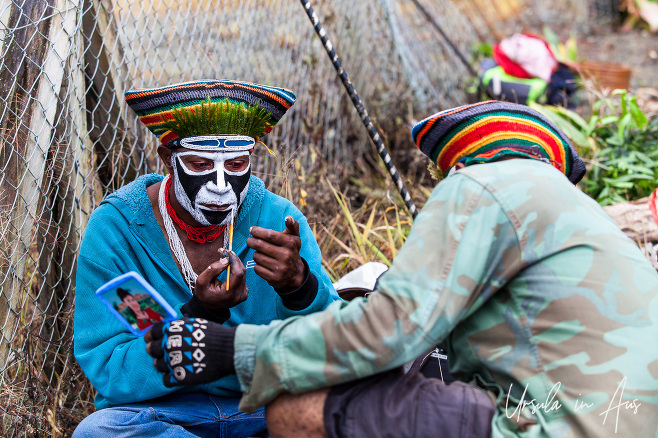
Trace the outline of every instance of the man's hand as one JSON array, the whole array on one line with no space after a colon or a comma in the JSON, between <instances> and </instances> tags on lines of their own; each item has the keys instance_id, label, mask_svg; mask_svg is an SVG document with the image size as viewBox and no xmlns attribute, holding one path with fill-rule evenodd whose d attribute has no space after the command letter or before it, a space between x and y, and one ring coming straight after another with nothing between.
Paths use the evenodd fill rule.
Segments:
<instances>
[{"instance_id":1,"label":"man's hand","mask_svg":"<svg viewBox=\"0 0 658 438\"><path fill-rule=\"evenodd\" d=\"M237 305L246 300L248 296L248 289L246 283L246 271L242 262L236 254L231 251L227 251L228 257L224 257L213 263L200 274L197 279L194 294L205 308L212 312L217 312ZM221 283L217 278L231 263L229 290L227 290L227 282ZM220 249L220 253L224 250Z\"/></svg>"},{"instance_id":2,"label":"man's hand","mask_svg":"<svg viewBox=\"0 0 658 438\"><path fill-rule=\"evenodd\" d=\"M247 245L255 251L253 259L256 264L255 273L264 279L279 292L284 293L294 291L302 285L306 276L305 265L299 253L302 244L299 232L299 223L288 215L285 220L286 230L280 232L255 226L250 229L251 236L247 240Z\"/></svg>"},{"instance_id":3,"label":"man's hand","mask_svg":"<svg viewBox=\"0 0 658 438\"><path fill-rule=\"evenodd\" d=\"M192 385L208 383L235 372L233 361L235 329L227 327L199 318L184 318L169 322L155 324L145 335L147 353L155 358L154 365L157 370L163 373L163 382L165 386L170 387L181 385Z\"/></svg>"}]
</instances>

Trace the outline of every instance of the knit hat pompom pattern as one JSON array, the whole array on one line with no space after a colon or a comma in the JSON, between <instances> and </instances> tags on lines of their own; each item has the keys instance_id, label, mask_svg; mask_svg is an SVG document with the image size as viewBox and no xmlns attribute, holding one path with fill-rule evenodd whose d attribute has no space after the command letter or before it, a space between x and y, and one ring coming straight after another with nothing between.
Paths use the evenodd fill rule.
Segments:
<instances>
[{"instance_id":1,"label":"knit hat pompom pattern","mask_svg":"<svg viewBox=\"0 0 658 438\"><path fill-rule=\"evenodd\" d=\"M242 135L257 138L269 133L295 101L295 94L290 90L262 85L226 80L204 80L150 89L129 90L125 95L126 102L135 112L143 124L159 138L162 144L166 145L177 139L191 136L212 135Z\"/></svg>"},{"instance_id":2,"label":"knit hat pompom pattern","mask_svg":"<svg viewBox=\"0 0 658 438\"><path fill-rule=\"evenodd\" d=\"M505 102L487 101L443 111L435 114L416 124L412 130L412 136L415 143L445 174L460 161L468 165L493 161L504 156L515 156L539 160L549 163L567 176L572 183L576 184L585 175L585 166L565 134L552 122L538 112L526 106Z\"/></svg>"}]
</instances>

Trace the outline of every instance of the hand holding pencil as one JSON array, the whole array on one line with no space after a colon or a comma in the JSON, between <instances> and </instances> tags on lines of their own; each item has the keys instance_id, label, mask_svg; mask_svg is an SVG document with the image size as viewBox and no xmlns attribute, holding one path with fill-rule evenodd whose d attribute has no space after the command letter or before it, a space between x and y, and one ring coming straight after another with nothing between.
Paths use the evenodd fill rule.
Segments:
<instances>
[{"instance_id":1,"label":"hand holding pencil","mask_svg":"<svg viewBox=\"0 0 658 438\"><path fill-rule=\"evenodd\" d=\"M239 257L232 251L221 248L218 252L222 256L219 260L213 263L202 272L198 276L194 293L205 308L211 311L217 311L223 309L232 307L246 300L248 296L248 289L246 283L246 269ZM227 281L222 283L217 277L225 270L227 271ZM230 291L229 288L229 277L230 279Z\"/></svg>"}]
</instances>

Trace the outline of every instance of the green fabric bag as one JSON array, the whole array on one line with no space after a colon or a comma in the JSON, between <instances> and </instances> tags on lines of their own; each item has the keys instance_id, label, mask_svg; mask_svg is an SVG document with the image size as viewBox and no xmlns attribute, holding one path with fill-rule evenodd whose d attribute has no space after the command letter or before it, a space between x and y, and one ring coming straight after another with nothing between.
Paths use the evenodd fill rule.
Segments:
<instances>
[{"instance_id":1,"label":"green fabric bag","mask_svg":"<svg viewBox=\"0 0 658 438\"><path fill-rule=\"evenodd\" d=\"M501 66L496 66L485 71L481 76L482 88L486 90L487 94L493 99L522 104L528 104L532 102L544 103L546 100L546 93L548 86L547 82L539 78L527 79L519 78L506 74Z\"/></svg>"}]
</instances>

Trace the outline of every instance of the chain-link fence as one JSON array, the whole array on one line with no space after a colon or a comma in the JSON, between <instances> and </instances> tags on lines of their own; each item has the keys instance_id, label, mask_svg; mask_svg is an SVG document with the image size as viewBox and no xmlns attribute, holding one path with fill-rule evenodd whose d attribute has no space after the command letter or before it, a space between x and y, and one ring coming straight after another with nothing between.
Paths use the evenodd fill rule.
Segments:
<instances>
[{"instance_id":1,"label":"chain-link fence","mask_svg":"<svg viewBox=\"0 0 658 438\"><path fill-rule=\"evenodd\" d=\"M149 87L202 78L227 78L286 87L297 92L297 103L266 141L280 157L260 156L254 172L274 186L291 156L306 170L320 163L337 167L370 149L366 135L299 3L293 0L0 0L0 97L2 104L0 131L0 436L69 435L79 420L93 410L93 392L73 358L72 322L76 256L88 217L105 195L142 174L161 170L155 152L155 138L142 127L123 101L124 90L135 87ZM463 84L468 70L458 63L452 51L409 0L325 0L314 5L358 91L377 120L420 118L432 111L465 102ZM522 29L527 20L552 21L558 15L577 26L588 22L581 0L424 0L423 4L467 58L471 44Z\"/></svg>"}]
</instances>

